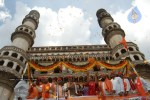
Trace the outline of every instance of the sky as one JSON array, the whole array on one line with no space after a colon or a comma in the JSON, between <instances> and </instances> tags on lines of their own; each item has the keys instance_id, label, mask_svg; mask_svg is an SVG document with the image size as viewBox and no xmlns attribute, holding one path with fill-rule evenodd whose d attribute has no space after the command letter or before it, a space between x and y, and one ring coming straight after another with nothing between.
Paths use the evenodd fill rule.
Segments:
<instances>
[{"instance_id":1,"label":"sky","mask_svg":"<svg viewBox=\"0 0 150 100\"><path fill-rule=\"evenodd\" d=\"M101 8L105 9L111 14L114 19L114 21L118 23L125 32L126 36L126 41L133 42L137 44L141 52L145 54L146 59L150 59L150 35L149 37L150 31L150 0L0 0L0 35L1 33L0 40L0 48L1 48L7 45L11 45L11 41L10 39L11 35L15 30L16 27L22 24L23 19L32 9L39 11L40 15L39 23L38 27L36 31L36 35L35 42L33 46L53 46L76 45L94 45L105 44L104 40L102 36L102 30L99 26L96 15L96 11ZM133 8L137 8L141 16L138 22L132 23L128 17L131 13Z\"/></svg>"}]
</instances>

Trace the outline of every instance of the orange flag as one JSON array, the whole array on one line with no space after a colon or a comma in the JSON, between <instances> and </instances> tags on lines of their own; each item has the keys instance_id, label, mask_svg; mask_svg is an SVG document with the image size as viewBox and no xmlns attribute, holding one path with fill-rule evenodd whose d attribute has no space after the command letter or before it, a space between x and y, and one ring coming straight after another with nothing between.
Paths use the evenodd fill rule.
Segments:
<instances>
[{"instance_id":1,"label":"orange flag","mask_svg":"<svg viewBox=\"0 0 150 100\"><path fill-rule=\"evenodd\" d=\"M38 89L37 91L36 87L30 87L29 95L25 98L30 99L34 99L38 97ZM31 91L31 89L32 89L32 90Z\"/></svg>"},{"instance_id":2,"label":"orange flag","mask_svg":"<svg viewBox=\"0 0 150 100\"><path fill-rule=\"evenodd\" d=\"M111 91L112 93L113 87L112 83L107 77L105 80L104 86L107 92L108 90L109 94Z\"/></svg>"},{"instance_id":3,"label":"orange flag","mask_svg":"<svg viewBox=\"0 0 150 100\"><path fill-rule=\"evenodd\" d=\"M122 37L122 42L121 40L120 44L123 44L126 50L128 50L126 41L124 37Z\"/></svg>"},{"instance_id":4,"label":"orange flag","mask_svg":"<svg viewBox=\"0 0 150 100\"><path fill-rule=\"evenodd\" d=\"M145 96L146 96L146 93L143 87L142 83L140 79L140 77L138 77L137 80L136 85L137 91L140 95Z\"/></svg>"}]
</instances>

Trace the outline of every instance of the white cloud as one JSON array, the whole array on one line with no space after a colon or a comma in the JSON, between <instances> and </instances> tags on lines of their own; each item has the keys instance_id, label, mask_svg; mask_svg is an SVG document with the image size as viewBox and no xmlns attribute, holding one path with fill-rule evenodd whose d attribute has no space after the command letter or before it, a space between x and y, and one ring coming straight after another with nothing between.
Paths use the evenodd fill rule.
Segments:
<instances>
[{"instance_id":1,"label":"white cloud","mask_svg":"<svg viewBox=\"0 0 150 100\"><path fill-rule=\"evenodd\" d=\"M149 37L150 29L150 8L149 10L150 1L148 0L137 0L133 3L133 7L132 7L126 11L125 12L121 11L117 12L116 14L112 15L115 21L115 22L119 23L124 30L126 34L126 40L129 41L135 42L139 47L142 52L145 53L145 54L148 59L150 59L150 52L148 52L150 49L150 44L149 46L150 40L150 35ZM140 21L134 24L129 22L127 18L127 17L129 13L135 5L136 6L137 6L142 15L142 17Z\"/></svg>"},{"instance_id":2,"label":"white cloud","mask_svg":"<svg viewBox=\"0 0 150 100\"><path fill-rule=\"evenodd\" d=\"M10 39L11 35L15 30L15 28L19 26L20 24L21 26L22 20L25 16L28 12L29 14L30 9L28 8L27 7L27 6L20 2L17 2L16 10L16 14L14 16L7 19L5 21L0 27L1 36L0 37L1 42L0 47L2 47L6 45L10 45L11 44Z\"/></svg>"},{"instance_id":3,"label":"white cloud","mask_svg":"<svg viewBox=\"0 0 150 100\"><path fill-rule=\"evenodd\" d=\"M6 19L7 18L11 18L11 15L6 11L0 11L0 21L4 22Z\"/></svg>"},{"instance_id":4,"label":"white cloud","mask_svg":"<svg viewBox=\"0 0 150 100\"><path fill-rule=\"evenodd\" d=\"M37 31L36 29L36 34L35 45L33 46L41 46L70 45L92 44L90 40L91 31L90 33L91 22L92 18L96 18L94 14L93 16L95 17L91 17L85 18L84 12L79 8L73 6L69 6L65 8L60 8L57 12L49 8L41 7L35 7L31 8L19 1L18 1L16 5L16 11L13 17L8 18L3 25L0 26L1 38L0 36L1 43L1 47L9 44L10 42L11 33L14 32L16 27L20 25L22 21L26 14L28 14L31 9L37 9L40 13L40 21ZM141 51L145 54L148 59L150 59L150 52L148 52L150 48L150 44L149 46L150 40L150 35L149 37L150 30L149 25L150 27L150 8L149 10L150 1L148 0L136 0L133 4L133 6L137 6L141 12L142 16L142 18L138 23L134 24L128 22L127 17L132 8L132 7L126 11L120 11L112 15L115 21L116 22L117 22L121 25L125 32L127 41L132 41L136 43L139 47ZM104 44L103 38L100 42Z\"/></svg>"},{"instance_id":5,"label":"white cloud","mask_svg":"<svg viewBox=\"0 0 150 100\"><path fill-rule=\"evenodd\" d=\"M0 10L1 8L0 15L0 22L6 22L4 21L8 18L11 18L11 16L5 7L5 5L4 0L0 0Z\"/></svg>"},{"instance_id":6,"label":"white cloud","mask_svg":"<svg viewBox=\"0 0 150 100\"><path fill-rule=\"evenodd\" d=\"M16 4L16 12L14 16L12 19L8 19L4 24L0 26L0 30L3 34L2 38L1 36L0 38L1 40L5 39L4 41L6 42L2 43L3 46L8 44L8 40L10 39L11 35L11 33L15 31L15 28L20 25L21 25L21 23L26 14L28 14L31 9L35 9L39 11L40 15L40 20L38 28L36 31L36 35L35 44L34 46L41 46L68 45L74 45L89 44L90 39L90 34L91 34L89 29L90 27L90 21L93 19L90 17L86 19L85 20L83 11L79 8L69 6L65 8L61 8L58 12L51 10L53 9L42 7L36 7L30 8L26 5L19 1Z\"/></svg>"},{"instance_id":7,"label":"white cloud","mask_svg":"<svg viewBox=\"0 0 150 100\"><path fill-rule=\"evenodd\" d=\"M40 21L39 26L37 32L38 30L36 41L39 41L35 44L38 45L74 45L89 44L90 32L89 27L90 29L90 20L92 20L92 18L90 17L86 19L84 18L84 14L82 10L80 8L72 7L74 6L69 6L65 8L60 8L58 12L52 11L51 9L47 8L36 7L32 9L36 9L40 12L41 18L40 16Z\"/></svg>"},{"instance_id":8,"label":"white cloud","mask_svg":"<svg viewBox=\"0 0 150 100\"><path fill-rule=\"evenodd\" d=\"M0 0L0 7L3 7L4 5L4 0Z\"/></svg>"}]
</instances>

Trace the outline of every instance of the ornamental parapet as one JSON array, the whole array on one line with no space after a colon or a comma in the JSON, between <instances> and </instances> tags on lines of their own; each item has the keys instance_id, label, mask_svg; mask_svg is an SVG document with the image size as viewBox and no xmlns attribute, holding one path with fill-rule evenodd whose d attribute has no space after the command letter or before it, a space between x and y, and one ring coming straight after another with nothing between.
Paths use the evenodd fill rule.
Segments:
<instances>
[{"instance_id":1,"label":"ornamental parapet","mask_svg":"<svg viewBox=\"0 0 150 100\"><path fill-rule=\"evenodd\" d=\"M7 46L3 47L1 50L0 48L0 52L5 51L11 51L11 50L15 51L19 53L24 57L27 59L29 58L29 56L24 50L19 48L15 46Z\"/></svg>"},{"instance_id":2,"label":"ornamental parapet","mask_svg":"<svg viewBox=\"0 0 150 100\"><path fill-rule=\"evenodd\" d=\"M124 45L122 44L118 44L118 45L114 47L111 51L111 54L115 54L118 50L119 49L124 48ZM133 46L137 48L137 51L139 49L137 45L135 43L131 42L125 42L127 43L127 47Z\"/></svg>"},{"instance_id":3,"label":"ornamental parapet","mask_svg":"<svg viewBox=\"0 0 150 100\"><path fill-rule=\"evenodd\" d=\"M27 15L26 15L22 22L22 25L26 20L27 22L27 20L32 22L35 23L35 27L36 25L35 29L37 29L39 23L39 19L40 15L38 11L34 10L30 11L31 12Z\"/></svg>"},{"instance_id":4,"label":"ornamental parapet","mask_svg":"<svg viewBox=\"0 0 150 100\"><path fill-rule=\"evenodd\" d=\"M98 19L98 24L99 22L100 27L102 27L101 22L103 19L107 18L108 19L112 19L110 20L114 21L110 14L104 9L99 9L96 13L96 15Z\"/></svg>"}]
</instances>

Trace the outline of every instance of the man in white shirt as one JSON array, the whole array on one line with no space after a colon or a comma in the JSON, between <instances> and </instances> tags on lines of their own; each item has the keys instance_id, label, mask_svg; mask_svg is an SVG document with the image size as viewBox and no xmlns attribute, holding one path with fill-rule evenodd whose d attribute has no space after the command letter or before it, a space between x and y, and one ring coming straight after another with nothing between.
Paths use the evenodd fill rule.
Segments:
<instances>
[{"instance_id":1,"label":"man in white shirt","mask_svg":"<svg viewBox=\"0 0 150 100\"><path fill-rule=\"evenodd\" d=\"M112 74L113 76L114 77L112 81L113 85L113 90L114 90L116 95L118 95L122 96L124 93L124 86L122 78L117 75L117 74L114 73Z\"/></svg>"},{"instance_id":2,"label":"man in white shirt","mask_svg":"<svg viewBox=\"0 0 150 100\"><path fill-rule=\"evenodd\" d=\"M27 77L24 76L23 79L20 80L17 84L14 89L15 95L15 96L14 100L18 100L18 98L21 98L22 100L26 100L26 98L28 94L29 84L27 82Z\"/></svg>"},{"instance_id":3,"label":"man in white shirt","mask_svg":"<svg viewBox=\"0 0 150 100\"><path fill-rule=\"evenodd\" d=\"M118 75L123 81L124 89L124 95L128 95L129 92L131 88L130 83L127 77L124 77L123 73L121 72L119 72Z\"/></svg>"}]
</instances>

